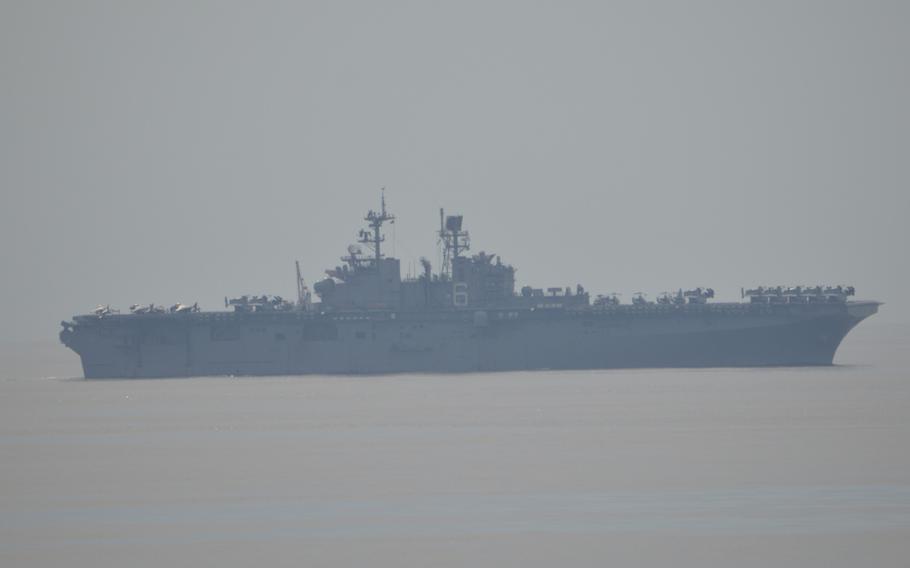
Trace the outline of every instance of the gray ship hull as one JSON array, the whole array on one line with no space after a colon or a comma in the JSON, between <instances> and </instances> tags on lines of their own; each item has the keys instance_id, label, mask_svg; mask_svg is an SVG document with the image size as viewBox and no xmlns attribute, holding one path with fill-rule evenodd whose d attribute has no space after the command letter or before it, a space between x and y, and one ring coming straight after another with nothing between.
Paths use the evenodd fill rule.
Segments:
<instances>
[{"instance_id":1,"label":"gray ship hull","mask_svg":"<svg viewBox=\"0 0 910 568\"><path fill-rule=\"evenodd\" d=\"M337 312L321 314L295 312L279 313L214 313L78 316L61 331L61 341L81 356L85 378L137 378L224 375L370 374L416 372L481 372L544 369L574 369L830 365L841 340L858 323L878 310L878 302L850 302L833 304L759 305L743 303L671 306L615 306L599 309L564 310L558 309Z\"/></svg>"}]
</instances>

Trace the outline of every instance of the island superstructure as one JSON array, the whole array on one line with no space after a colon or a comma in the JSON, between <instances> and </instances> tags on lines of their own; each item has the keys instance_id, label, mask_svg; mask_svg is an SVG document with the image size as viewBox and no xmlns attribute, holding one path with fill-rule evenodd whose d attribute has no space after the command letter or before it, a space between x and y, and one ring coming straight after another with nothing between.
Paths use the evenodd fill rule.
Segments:
<instances>
[{"instance_id":1,"label":"island superstructure","mask_svg":"<svg viewBox=\"0 0 910 568\"><path fill-rule=\"evenodd\" d=\"M880 302L852 300L852 286L762 287L742 291L742 302L714 302L712 288L681 289L651 302L639 294L625 305L614 295L591 296L583 286L515 289L515 269L491 253L470 254L471 241L461 216L440 213L441 266L435 273L429 260L421 258L421 274L402 279L399 259L383 254L383 225L396 219L388 212L383 194L380 209L364 216L366 226L335 268L313 286L314 300L297 267L297 302L274 296L245 296L225 300L225 311L201 311L197 305L134 305L124 314L105 306L63 322L60 341L80 355L85 378L176 377L207 375L371 374L408 372L447 373L550 369L597 369L601 368L830 365L843 338L859 322L876 312Z\"/></svg>"}]
</instances>

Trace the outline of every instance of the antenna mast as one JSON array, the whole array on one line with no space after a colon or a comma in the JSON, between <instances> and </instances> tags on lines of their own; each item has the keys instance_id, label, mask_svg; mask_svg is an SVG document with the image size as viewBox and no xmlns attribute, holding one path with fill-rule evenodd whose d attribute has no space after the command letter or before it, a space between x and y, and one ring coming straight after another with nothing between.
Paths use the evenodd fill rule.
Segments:
<instances>
[{"instance_id":1,"label":"antenna mast","mask_svg":"<svg viewBox=\"0 0 910 568\"><path fill-rule=\"evenodd\" d=\"M370 210L364 219L372 230L372 234L368 231L361 229L358 242L365 244L371 248L374 252L375 263L378 267L379 261L382 257L381 248L381 244L386 239L381 234L381 227L386 221L394 223L395 216L387 212L384 194L385 188L383 187L381 191L381 209L378 213Z\"/></svg>"},{"instance_id":2,"label":"antenna mast","mask_svg":"<svg viewBox=\"0 0 910 568\"><path fill-rule=\"evenodd\" d=\"M302 276L300 268L299 261L295 261L296 270L297 284L298 308L305 309L309 304L310 294Z\"/></svg>"},{"instance_id":3,"label":"antenna mast","mask_svg":"<svg viewBox=\"0 0 910 568\"><path fill-rule=\"evenodd\" d=\"M445 216L442 207L440 210L440 223L439 238L443 248L442 273L448 275L452 275L454 260L463 252L470 249L470 241L469 232L462 230L463 215L453 215Z\"/></svg>"}]
</instances>

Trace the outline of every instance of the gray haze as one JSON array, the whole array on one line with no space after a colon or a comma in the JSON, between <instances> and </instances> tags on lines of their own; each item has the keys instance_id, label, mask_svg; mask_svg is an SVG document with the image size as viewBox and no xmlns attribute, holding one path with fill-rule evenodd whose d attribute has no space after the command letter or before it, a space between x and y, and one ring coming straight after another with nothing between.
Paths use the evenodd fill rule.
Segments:
<instances>
[{"instance_id":1,"label":"gray haze","mask_svg":"<svg viewBox=\"0 0 910 568\"><path fill-rule=\"evenodd\" d=\"M0 566L194 565L554 566L611 564L647 566L895 566L907 561L910 523L910 351L910 269L907 262L910 165L910 4L903 2L391 2L0 2L0 299ZM822 282L855 284L861 297L887 301L880 314L851 334L832 367L508 373L440 376L212 378L147 381L24 380L36 376L78 376L77 357L55 342L60 320L102 304L198 302L217 309L226 294L294 293L293 259L300 259L310 283L338 261L366 209L377 206L381 185L399 221L387 236L404 269L423 255L434 260L438 207L464 213L477 250L493 251L518 268L519 285L564 286L581 283L594 293L668 290L683 286L714 286L724 299L737 298L740 286Z\"/></svg>"},{"instance_id":2,"label":"gray haze","mask_svg":"<svg viewBox=\"0 0 910 568\"><path fill-rule=\"evenodd\" d=\"M293 259L302 259L309 282L335 263L385 184L390 207L400 217L388 244L407 266L421 255L434 259L438 206L464 213L477 250L493 251L518 268L518 282L544 286L585 285L590 291L657 292L682 286L713 285L723 298L738 297L739 287L771 283L850 283L862 297L884 300L881 322L910 320L908 262L910 87L910 9L905 2L448 2L270 2L3 2L0 8L0 246L4 311L0 341L54 339L60 320L104 302L123 308L133 302L194 302L217 309L225 295L252 293L294 294Z\"/></svg>"},{"instance_id":3,"label":"gray haze","mask_svg":"<svg viewBox=\"0 0 910 568\"><path fill-rule=\"evenodd\" d=\"M376 377L262 377L108 381L0 379L0 565L18 567L197 566L546 567L560 566L869 568L906 566L910 551L910 384L908 380L910 325L859 326L840 352L841 366L807 368L551 371L432 376L413 374Z\"/></svg>"}]
</instances>

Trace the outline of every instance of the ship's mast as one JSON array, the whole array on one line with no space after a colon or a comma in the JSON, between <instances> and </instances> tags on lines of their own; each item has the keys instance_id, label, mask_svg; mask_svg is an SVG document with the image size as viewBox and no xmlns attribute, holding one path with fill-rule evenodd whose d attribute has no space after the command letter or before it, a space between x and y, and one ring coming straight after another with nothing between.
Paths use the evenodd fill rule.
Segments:
<instances>
[{"instance_id":1,"label":"ship's mast","mask_svg":"<svg viewBox=\"0 0 910 568\"><path fill-rule=\"evenodd\" d=\"M440 207L440 221L439 240L443 247L442 274L447 275L451 275L454 261L463 252L470 248L470 240L468 232L462 230L463 215L455 215L445 216L444 210Z\"/></svg>"},{"instance_id":2,"label":"ship's mast","mask_svg":"<svg viewBox=\"0 0 910 568\"><path fill-rule=\"evenodd\" d=\"M361 230L358 242L368 245L374 252L375 263L378 267L379 262L382 257L381 248L381 244L386 239L381 233L381 227L386 221L394 223L395 216L387 212L384 194L385 187L381 190L381 208L379 212L375 212L370 210L364 219L372 230L372 235L369 231Z\"/></svg>"},{"instance_id":3,"label":"ship's mast","mask_svg":"<svg viewBox=\"0 0 910 568\"><path fill-rule=\"evenodd\" d=\"M305 309L309 307L310 297L310 293L301 274L299 261L295 261L297 282L298 308Z\"/></svg>"}]
</instances>

